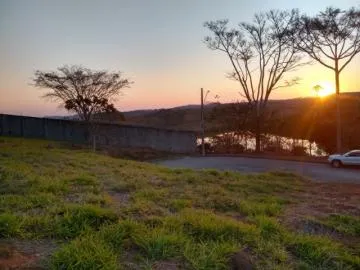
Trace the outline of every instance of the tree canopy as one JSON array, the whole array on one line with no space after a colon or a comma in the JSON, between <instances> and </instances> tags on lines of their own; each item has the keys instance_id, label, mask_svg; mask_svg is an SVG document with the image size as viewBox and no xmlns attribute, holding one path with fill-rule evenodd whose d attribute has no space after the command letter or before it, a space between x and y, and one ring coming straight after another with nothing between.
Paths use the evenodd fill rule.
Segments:
<instances>
[{"instance_id":1,"label":"tree canopy","mask_svg":"<svg viewBox=\"0 0 360 270\"><path fill-rule=\"evenodd\" d=\"M34 81L35 87L50 89L43 97L58 102L67 110L76 112L81 120L88 121L92 120L93 115L100 113L115 112L115 107L110 102L120 94L122 89L130 86L132 82L122 76L121 72L96 71L80 66L63 66L54 71L47 72L41 71L36 71Z\"/></svg>"}]
</instances>

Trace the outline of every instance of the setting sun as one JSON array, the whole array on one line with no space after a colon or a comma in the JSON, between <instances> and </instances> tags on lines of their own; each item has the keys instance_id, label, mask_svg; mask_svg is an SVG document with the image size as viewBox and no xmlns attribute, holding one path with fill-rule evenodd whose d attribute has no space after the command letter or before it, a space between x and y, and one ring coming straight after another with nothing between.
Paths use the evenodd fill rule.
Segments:
<instances>
[{"instance_id":1,"label":"setting sun","mask_svg":"<svg viewBox=\"0 0 360 270\"><path fill-rule=\"evenodd\" d=\"M325 81L326 82L322 81L324 82L319 82L315 83L312 87L313 92L314 91L316 96L323 97L330 95L334 93L335 93L335 89L332 83Z\"/></svg>"}]
</instances>

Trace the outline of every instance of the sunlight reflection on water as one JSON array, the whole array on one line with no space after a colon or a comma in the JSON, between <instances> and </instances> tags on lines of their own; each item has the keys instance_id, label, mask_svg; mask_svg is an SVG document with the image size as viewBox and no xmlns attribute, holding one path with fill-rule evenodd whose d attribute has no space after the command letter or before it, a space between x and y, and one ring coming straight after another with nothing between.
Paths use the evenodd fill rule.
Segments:
<instances>
[{"instance_id":1,"label":"sunlight reflection on water","mask_svg":"<svg viewBox=\"0 0 360 270\"><path fill-rule=\"evenodd\" d=\"M271 152L285 152L289 153L296 147L303 147L307 155L315 156L319 157L329 155L315 142L311 142L307 140L297 139L269 134L267 134L262 136L262 151ZM206 137L204 142L214 145L215 143L215 137L231 137L231 139L244 147L244 151L251 152L255 150L255 136L249 132L245 134L244 133L238 134L234 132L227 132L211 137ZM201 143L201 139L200 138L196 139L199 146Z\"/></svg>"}]
</instances>

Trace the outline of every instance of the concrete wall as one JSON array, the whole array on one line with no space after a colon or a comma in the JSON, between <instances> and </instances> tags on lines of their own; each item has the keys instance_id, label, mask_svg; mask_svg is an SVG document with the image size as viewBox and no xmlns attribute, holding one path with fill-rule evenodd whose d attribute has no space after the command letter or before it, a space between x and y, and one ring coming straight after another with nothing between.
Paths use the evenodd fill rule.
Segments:
<instances>
[{"instance_id":1,"label":"concrete wall","mask_svg":"<svg viewBox=\"0 0 360 270\"><path fill-rule=\"evenodd\" d=\"M90 128L85 122L55 119L28 117L22 116L8 115L0 114L0 135L5 136L17 136L29 138L36 138L63 141L67 141L84 144L89 142L90 138L90 134L96 134L97 144L101 146L114 147L128 147L151 148L157 150L178 153L190 153L195 151L196 147L196 136L194 132L190 131L180 131L128 125L124 125L101 123L93 124Z\"/></svg>"}]
</instances>

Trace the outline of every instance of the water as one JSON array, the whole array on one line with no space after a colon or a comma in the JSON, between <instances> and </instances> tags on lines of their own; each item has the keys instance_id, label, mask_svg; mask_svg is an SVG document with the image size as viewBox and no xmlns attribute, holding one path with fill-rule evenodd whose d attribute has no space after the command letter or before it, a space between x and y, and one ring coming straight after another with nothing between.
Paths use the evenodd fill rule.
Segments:
<instances>
[{"instance_id":1,"label":"water","mask_svg":"<svg viewBox=\"0 0 360 270\"><path fill-rule=\"evenodd\" d=\"M308 140L297 139L286 137L269 134L263 135L261 144L262 148L261 151L268 152L294 154L294 148L298 148L300 152L305 152L304 154L311 156L315 156L319 157L328 155L317 143L308 141ZM255 137L252 133L248 132L244 133L228 132L226 133L222 133L212 137L206 137L205 142L213 146L221 147L230 149L236 146L241 146L245 152L251 152L255 151ZM201 145L201 139L198 139L197 143ZM301 148L305 150L301 151Z\"/></svg>"}]
</instances>

